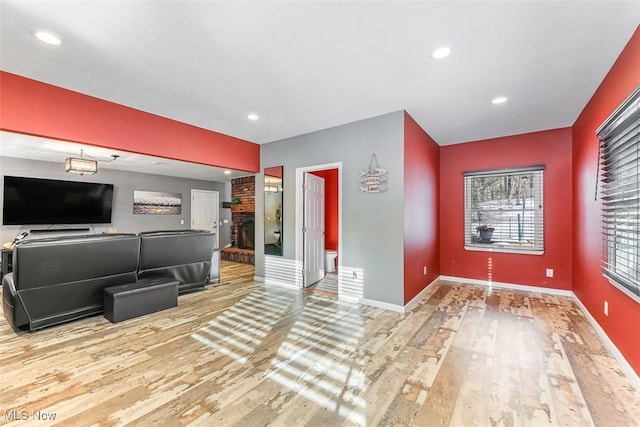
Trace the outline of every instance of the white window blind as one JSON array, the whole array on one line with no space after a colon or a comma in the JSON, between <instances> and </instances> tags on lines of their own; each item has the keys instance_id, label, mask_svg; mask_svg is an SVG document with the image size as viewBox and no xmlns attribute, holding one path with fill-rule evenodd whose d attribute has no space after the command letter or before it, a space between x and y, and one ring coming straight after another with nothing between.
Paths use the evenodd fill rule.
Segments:
<instances>
[{"instance_id":1,"label":"white window blind","mask_svg":"<svg viewBox=\"0 0 640 427\"><path fill-rule=\"evenodd\" d=\"M464 172L465 192L465 247L469 249L497 249L517 252L526 251L540 253L544 250L543 179L544 166L534 166L525 168L483 171L479 172Z\"/></svg>"},{"instance_id":2,"label":"white window blind","mask_svg":"<svg viewBox=\"0 0 640 427\"><path fill-rule=\"evenodd\" d=\"M607 120L597 131L597 135L600 140L600 173L602 205L603 261L603 274L616 286L640 302L640 135L640 87L638 87Z\"/></svg>"}]
</instances>

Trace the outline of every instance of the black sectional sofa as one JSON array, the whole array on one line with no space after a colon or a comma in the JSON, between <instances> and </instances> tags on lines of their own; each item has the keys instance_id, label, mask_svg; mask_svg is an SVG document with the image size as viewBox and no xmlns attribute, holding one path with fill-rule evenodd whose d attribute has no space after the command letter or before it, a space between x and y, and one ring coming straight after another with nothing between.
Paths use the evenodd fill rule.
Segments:
<instances>
[{"instance_id":1,"label":"black sectional sofa","mask_svg":"<svg viewBox=\"0 0 640 427\"><path fill-rule=\"evenodd\" d=\"M180 231L164 231L144 232L139 234L140 240L140 256L138 270L138 275L140 279L160 277L168 277L176 279L180 282L178 289L179 293L200 289L210 280L210 275L215 236L213 233L190 230L182 230Z\"/></svg>"},{"instance_id":2,"label":"black sectional sofa","mask_svg":"<svg viewBox=\"0 0 640 427\"><path fill-rule=\"evenodd\" d=\"M211 277L211 263L214 250L215 234L207 231L193 230L182 230L129 234L112 234L75 236L27 240L16 245L13 252L13 272L6 275L2 281L4 316L13 328L33 330L84 317L103 313L103 290L108 287L135 282L139 279L166 277L179 281L178 292L182 293L205 288Z\"/></svg>"}]
</instances>

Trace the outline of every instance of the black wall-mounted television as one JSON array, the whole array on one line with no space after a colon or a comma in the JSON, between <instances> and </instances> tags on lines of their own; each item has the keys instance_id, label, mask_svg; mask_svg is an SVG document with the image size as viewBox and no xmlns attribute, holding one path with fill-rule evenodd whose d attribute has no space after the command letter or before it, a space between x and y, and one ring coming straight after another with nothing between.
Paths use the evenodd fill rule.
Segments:
<instances>
[{"instance_id":1,"label":"black wall-mounted television","mask_svg":"<svg viewBox=\"0 0 640 427\"><path fill-rule=\"evenodd\" d=\"M3 225L50 224L88 224L111 223L113 192L113 184L105 184L9 176L8 176L4 176L3 221Z\"/></svg>"}]
</instances>

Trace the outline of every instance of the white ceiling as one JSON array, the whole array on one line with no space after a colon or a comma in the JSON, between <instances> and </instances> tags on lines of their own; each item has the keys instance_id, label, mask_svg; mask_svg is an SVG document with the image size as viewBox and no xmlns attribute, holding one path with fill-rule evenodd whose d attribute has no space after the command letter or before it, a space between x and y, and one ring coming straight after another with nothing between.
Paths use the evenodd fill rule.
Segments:
<instances>
[{"instance_id":1,"label":"white ceiling","mask_svg":"<svg viewBox=\"0 0 640 427\"><path fill-rule=\"evenodd\" d=\"M419 1L190 1L168 0L144 1L0 0L0 69L258 143L265 143L394 111L404 109L441 145L548 129L571 126L640 22L640 1ZM65 43L58 47L45 45L30 35L34 29L47 29L59 34ZM440 62L429 58L429 52L443 44L453 49L450 57ZM496 95L508 96L508 102L497 107L489 102ZM247 120L248 113L257 113L261 118L254 122Z\"/></svg>"},{"instance_id":2,"label":"white ceiling","mask_svg":"<svg viewBox=\"0 0 640 427\"><path fill-rule=\"evenodd\" d=\"M221 168L144 155L118 150L109 149L70 142L54 140L9 132L0 131L0 157L11 157L52 162L59 164L61 170L64 170L66 157L80 157L82 149L84 158L98 160L98 175L102 169L109 169L177 177L223 182L242 176L247 176L247 172L242 172L230 170L228 174ZM112 161L112 155L118 155L117 159Z\"/></svg>"}]
</instances>

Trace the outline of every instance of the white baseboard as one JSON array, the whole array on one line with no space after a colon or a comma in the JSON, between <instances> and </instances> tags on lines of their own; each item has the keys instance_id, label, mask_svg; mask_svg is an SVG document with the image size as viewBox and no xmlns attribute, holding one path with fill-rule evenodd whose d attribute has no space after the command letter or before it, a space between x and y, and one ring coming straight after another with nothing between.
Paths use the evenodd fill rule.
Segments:
<instances>
[{"instance_id":1,"label":"white baseboard","mask_svg":"<svg viewBox=\"0 0 640 427\"><path fill-rule=\"evenodd\" d=\"M640 390L640 377L618 349L610 338L583 304L572 291L541 287L500 282L491 282L483 280L441 275L435 279L430 283L404 306L377 301L364 298L359 298L339 297L340 300L372 306L401 313L405 313L409 311L432 289L432 285L439 280L449 281L459 283L465 283L483 286L531 292L536 292L571 297L587 318L619 364L626 376L630 379L636 390ZM291 289L300 289L298 286L288 283L270 280L266 283L264 277L254 276L255 281L281 286Z\"/></svg>"},{"instance_id":2,"label":"white baseboard","mask_svg":"<svg viewBox=\"0 0 640 427\"><path fill-rule=\"evenodd\" d=\"M347 302L352 303L356 303L356 305L359 301L359 299L357 297L341 295L342 294L338 293L338 300Z\"/></svg>"},{"instance_id":3,"label":"white baseboard","mask_svg":"<svg viewBox=\"0 0 640 427\"><path fill-rule=\"evenodd\" d=\"M524 285L513 284L500 282L491 282L483 280L463 278L450 276L440 276L439 279L449 281L460 283L466 283L492 287L544 293L556 295L567 296L573 299L577 305L585 315L607 347L619 364L624 373L630 380L636 389L640 391L640 378L606 333L587 309L572 291L562 290Z\"/></svg>"},{"instance_id":4,"label":"white baseboard","mask_svg":"<svg viewBox=\"0 0 640 427\"><path fill-rule=\"evenodd\" d=\"M406 312L403 306L362 298L343 296L338 295L338 299L346 302L358 304L362 304L393 311L402 313ZM254 276L254 281L262 282L266 285L272 285L294 290L301 290L302 288L296 284L272 279L265 279L264 277Z\"/></svg>"},{"instance_id":5,"label":"white baseboard","mask_svg":"<svg viewBox=\"0 0 640 427\"><path fill-rule=\"evenodd\" d=\"M295 284L287 282L275 280L273 279L262 279L266 286L267 285L272 285L287 288L287 289L300 290L301 288Z\"/></svg>"},{"instance_id":6,"label":"white baseboard","mask_svg":"<svg viewBox=\"0 0 640 427\"><path fill-rule=\"evenodd\" d=\"M362 304L393 311L401 313L407 313L432 289L431 285L435 283L439 278L438 276L431 282L410 301L410 302L403 306L364 298L344 297L339 297L339 299L344 301Z\"/></svg>"},{"instance_id":7,"label":"white baseboard","mask_svg":"<svg viewBox=\"0 0 640 427\"><path fill-rule=\"evenodd\" d=\"M539 292L556 295L560 295L570 297L573 295L572 291L558 289L516 284L501 282L492 282L484 280L466 278L451 276L440 276L438 279L460 283L466 283L490 287L510 289L531 292Z\"/></svg>"},{"instance_id":8,"label":"white baseboard","mask_svg":"<svg viewBox=\"0 0 640 427\"><path fill-rule=\"evenodd\" d=\"M572 292L572 297L577 306L581 309L585 316L589 321L614 357L617 360L626 376L630 379L635 388L640 391L640 376L638 375L603 329L574 293Z\"/></svg>"},{"instance_id":9,"label":"white baseboard","mask_svg":"<svg viewBox=\"0 0 640 427\"><path fill-rule=\"evenodd\" d=\"M404 306L373 300L368 299L364 298L358 298L355 302L366 305L402 313L406 312Z\"/></svg>"},{"instance_id":10,"label":"white baseboard","mask_svg":"<svg viewBox=\"0 0 640 427\"><path fill-rule=\"evenodd\" d=\"M433 290L432 285L440 279L440 275L433 280L433 281L426 285L426 287L421 291L404 306L404 312L408 312L412 309L413 309L416 304L430 291Z\"/></svg>"}]
</instances>

